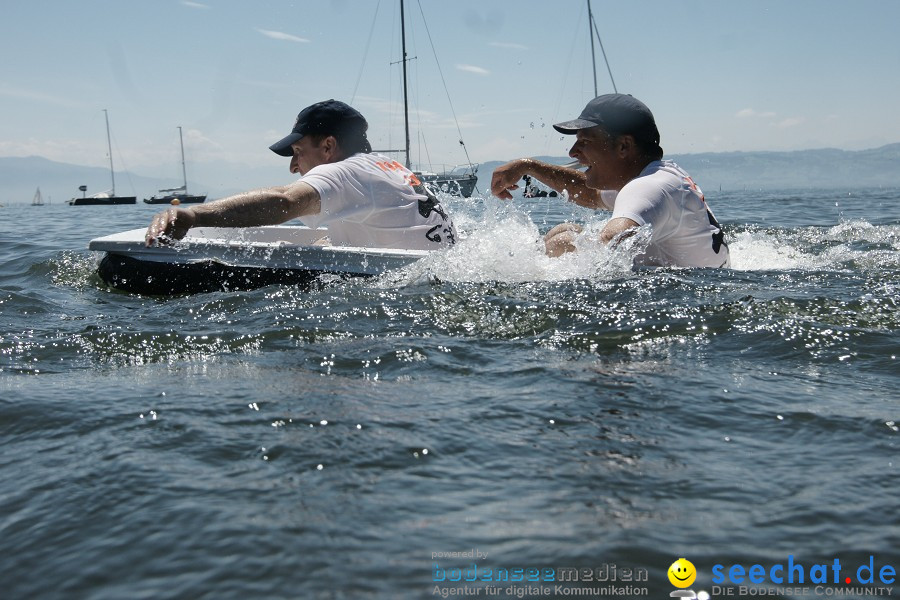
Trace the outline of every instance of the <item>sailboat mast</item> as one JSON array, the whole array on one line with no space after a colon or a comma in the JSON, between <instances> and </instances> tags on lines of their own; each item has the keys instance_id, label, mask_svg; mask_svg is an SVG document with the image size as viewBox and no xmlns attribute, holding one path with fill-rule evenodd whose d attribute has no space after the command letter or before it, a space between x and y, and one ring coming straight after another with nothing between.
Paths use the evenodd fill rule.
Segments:
<instances>
[{"instance_id":1,"label":"sailboat mast","mask_svg":"<svg viewBox=\"0 0 900 600\"><path fill-rule=\"evenodd\" d=\"M183 174L184 189L184 193L187 194L187 184L185 163L182 132L182 127L178 125L181 153L181 158Z\"/></svg>"},{"instance_id":2,"label":"sailboat mast","mask_svg":"<svg viewBox=\"0 0 900 600\"><path fill-rule=\"evenodd\" d=\"M404 99L405 146L405 151L406 159L405 166L411 169L410 150L409 120L408 101L407 70L407 59L405 29L404 0L400 0L401 28L402 56L403 87Z\"/></svg>"},{"instance_id":3,"label":"sailboat mast","mask_svg":"<svg viewBox=\"0 0 900 600\"><path fill-rule=\"evenodd\" d=\"M618 93L617 88L612 73L599 32L593 17L590 0L587 0L588 10L589 32L591 39L592 62L593 66L594 84L594 92L596 97L598 93L596 67L596 60L594 46L594 37L595 35L600 46L614 92Z\"/></svg>"},{"instance_id":4,"label":"sailboat mast","mask_svg":"<svg viewBox=\"0 0 900 600\"><path fill-rule=\"evenodd\" d=\"M598 96L598 88L596 68L596 56L595 58L593 19L591 5L591 1L587 0L588 14L589 35L591 43L591 49L593 72L594 93L595 97Z\"/></svg>"},{"instance_id":5,"label":"sailboat mast","mask_svg":"<svg viewBox=\"0 0 900 600\"><path fill-rule=\"evenodd\" d=\"M105 116L106 128L108 144L108 150L110 166L112 187L112 196L115 197L115 184L113 163L113 159L111 147L111 141L109 124L108 117L108 109L103 109Z\"/></svg>"}]
</instances>

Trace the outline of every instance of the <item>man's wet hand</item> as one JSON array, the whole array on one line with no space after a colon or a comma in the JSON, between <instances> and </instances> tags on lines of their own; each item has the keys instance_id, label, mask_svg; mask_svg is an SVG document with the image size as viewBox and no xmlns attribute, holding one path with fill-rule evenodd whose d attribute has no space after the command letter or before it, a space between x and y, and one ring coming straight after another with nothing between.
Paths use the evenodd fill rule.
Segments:
<instances>
[{"instance_id":1,"label":"man's wet hand","mask_svg":"<svg viewBox=\"0 0 900 600\"><path fill-rule=\"evenodd\" d=\"M195 217L192 211L188 209L171 208L155 215L145 235L145 242L148 247L160 243L166 243L183 238L189 229L194 225Z\"/></svg>"},{"instance_id":2,"label":"man's wet hand","mask_svg":"<svg viewBox=\"0 0 900 600\"><path fill-rule=\"evenodd\" d=\"M511 200L512 198L511 190L519 189L518 182L525 173L525 162L521 160L515 160L500 166L495 169L492 175L491 182L491 193L502 199Z\"/></svg>"}]
</instances>

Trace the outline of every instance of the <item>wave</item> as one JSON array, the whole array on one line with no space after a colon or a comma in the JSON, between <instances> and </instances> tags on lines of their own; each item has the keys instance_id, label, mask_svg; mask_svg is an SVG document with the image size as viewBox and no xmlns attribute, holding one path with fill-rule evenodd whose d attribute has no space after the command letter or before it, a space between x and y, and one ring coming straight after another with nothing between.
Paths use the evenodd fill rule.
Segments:
<instances>
[{"instance_id":1,"label":"wave","mask_svg":"<svg viewBox=\"0 0 900 600\"><path fill-rule=\"evenodd\" d=\"M752 226L741 228L732 234L730 242L732 253L732 268L743 271L786 270L871 269L894 269L900 264L900 225L875 225L859 219L840 223L830 227L808 227L792 229L766 229Z\"/></svg>"}]
</instances>

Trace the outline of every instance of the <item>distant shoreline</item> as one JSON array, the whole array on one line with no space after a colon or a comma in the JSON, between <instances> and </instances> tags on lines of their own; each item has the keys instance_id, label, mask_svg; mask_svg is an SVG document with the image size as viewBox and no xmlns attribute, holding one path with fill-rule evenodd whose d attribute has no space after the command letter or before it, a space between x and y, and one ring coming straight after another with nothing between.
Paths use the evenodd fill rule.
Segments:
<instances>
[{"instance_id":1,"label":"distant shoreline","mask_svg":"<svg viewBox=\"0 0 900 600\"><path fill-rule=\"evenodd\" d=\"M667 155L690 173L700 186L709 192L719 189L839 189L900 187L900 142L866 150L852 151L833 149L705 153ZM57 162L41 157L26 157L0 157L0 204L7 206L30 204L36 188L40 186L44 196L54 198L54 204L63 204L70 198L76 196L80 185L88 185L88 195L109 188L109 172L103 167L89 167ZM283 165L274 165L270 168L246 167L231 164L197 165L192 169L199 175L189 184L193 192L208 194L210 200L248 189L289 181L293 178ZM149 197L159 189L173 187L181 182L174 177L158 178L123 172L116 172L117 189L142 197ZM481 163L478 170L478 189L487 192L493 170L507 161L498 160ZM569 162L569 157L534 157L557 164Z\"/></svg>"}]
</instances>

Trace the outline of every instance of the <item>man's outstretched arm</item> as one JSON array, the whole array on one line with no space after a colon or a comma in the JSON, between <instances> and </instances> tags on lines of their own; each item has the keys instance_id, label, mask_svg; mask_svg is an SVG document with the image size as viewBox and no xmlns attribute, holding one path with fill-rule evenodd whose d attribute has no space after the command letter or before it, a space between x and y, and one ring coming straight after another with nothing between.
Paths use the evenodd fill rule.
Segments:
<instances>
[{"instance_id":1,"label":"man's outstretched arm","mask_svg":"<svg viewBox=\"0 0 900 600\"><path fill-rule=\"evenodd\" d=\"M166 238L175 240L183 238L191 227L244 227L280 224L300 216L320 213L321 204L318 192L307 183L299 181L287 186L279 186L249 191L212 202L185 209L172 207L155 215L145 235L145 242L149 246L161 241Z\"/></svg>"}]
</instances>

